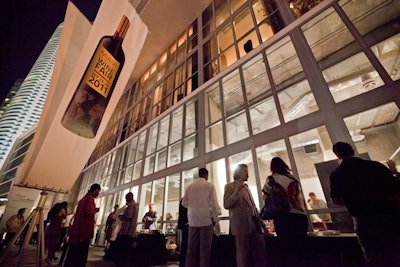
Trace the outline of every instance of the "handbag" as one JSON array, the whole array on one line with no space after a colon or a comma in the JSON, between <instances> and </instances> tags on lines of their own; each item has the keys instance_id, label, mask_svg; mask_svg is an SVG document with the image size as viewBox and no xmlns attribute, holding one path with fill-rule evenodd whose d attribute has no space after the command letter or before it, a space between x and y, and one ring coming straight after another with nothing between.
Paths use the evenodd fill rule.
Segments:
<instances>
[{"instance_id":1,"label":"handbag","mask_svg":"<svg viewBox=\"0 0 400 267\"><path fill-rule=\"evenodd\" d=\"M282 186L276 182L272 176L268 176L269 181L268 183L271 188L271 192L266 199L263 207L260 213L260 217L264 220L269 220L289 213L290 209L290 206L287 194Z\"/></svg>"}]
</instances>

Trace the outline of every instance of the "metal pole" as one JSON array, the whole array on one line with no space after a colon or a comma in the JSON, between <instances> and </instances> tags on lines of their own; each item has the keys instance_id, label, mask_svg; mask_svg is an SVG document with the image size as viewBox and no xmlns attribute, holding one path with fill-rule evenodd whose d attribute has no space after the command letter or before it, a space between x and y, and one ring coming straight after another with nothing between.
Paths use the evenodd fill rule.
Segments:
<instances>
[{"instance_id":1,"label":"metal pole","mask_svg":"<svg viewBox=\"0 0 400 267\"><path fill-rule=\"evenodd\" d=\"M36 266L44 266L45 261L44 260L45 257L44 252L44 231L43 210L46 200L48 193L42 190L38 205L25 221L21 227L18 231L13 237L10 242L5 249L0 259L0 263L2 263L11 249L12 246L15 242L21 235L25 229L28 224L30 223L29 227L21 248L20 249L17 261L15 266L20 266L20 261L22 258L25 250L31 238L35 228L39 220L38 233L38 242L37 249Z\"/></svg>"},{"instance_id":2,"label":"metal pole","mask_svg":"<svg viewBox=\"0 0 400 267\"><path fill-rule=\"evenodd\" d=\"M17 232L16 233L9 242L3 252L0 259L0 263L2 263L10 251L12 246L21 235L24 230L26 226L35 214L35 211L33 211L28 217Z\"/></svg>"}]
</instances>

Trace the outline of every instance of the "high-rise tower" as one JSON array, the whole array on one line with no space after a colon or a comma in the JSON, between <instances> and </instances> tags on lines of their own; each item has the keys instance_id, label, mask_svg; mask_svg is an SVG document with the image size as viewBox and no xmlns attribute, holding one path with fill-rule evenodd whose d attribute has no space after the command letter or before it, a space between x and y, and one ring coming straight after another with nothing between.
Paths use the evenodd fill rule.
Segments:
<instances>
[{"instance_id":1,"label":"high-rise tower","mask_svg":"<svg viewBox=\"0 0 400 267\"><path fill-rule=\"evenodd\" d=\"M0 168L1 168L12 146L19 135L25 132L33 126L37 124L40 118L50 84L58 46L62 30L62 23L56 29L23 82L14 98L10 103L6 111L0 120Z\"/></svg>"}]
</instances>

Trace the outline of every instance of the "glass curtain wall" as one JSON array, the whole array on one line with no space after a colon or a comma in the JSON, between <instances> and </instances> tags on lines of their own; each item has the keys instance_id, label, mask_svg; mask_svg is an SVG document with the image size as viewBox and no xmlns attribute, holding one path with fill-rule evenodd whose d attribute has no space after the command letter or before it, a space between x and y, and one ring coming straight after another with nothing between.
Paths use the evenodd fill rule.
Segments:
<instances>
[{"instance_id":1,"label":"glass curtain wall","mask_svg":"<svg viewBox=\"0 0 400 267\"><path fill-rule=\"evenodd\" d=\"M214 1L166 51L154 68L146 72L146 80L141 78L135 85L137 90L130 90L126 101L121 100L123 107L117 109L113 125L109 125L106 135L92 156L93 161L81 174L81 197L91 182L100 182L105 186L122 192L138 187L135 197L140 203L139 221L150 203L154 203L159 214L159 230L167 231L166 214L170 213L175 221L179 202L186 188L197 176L198 168L205 166L210 170L210 181L215 185L222 214L221 232L228 233L227 210L222 208L224 185L233 180L233 170L239 164L247 164L249 168L249 185L258 206L262 205L261 189L270 171L269 167L272 157L281 157L291 168L295 176L300 179L305 200L311 191L328 203L328 210L309 210L311 224L316 231L320 229L318 214L330 213L333 221L323 227L351 232L352 228L340 218L349 218L345 208L338 208L331 203L329 192L329 174L337 165L337 159L331 150L333 142L344 141L353 144L358 155L383 162L390 158L400 164L400 113L399 74L400 36L394 24L400 20L400 1L370 1L362 4L357 0L326 0L316 4L297 16L289 1ZM128 124L138 120L136 108L142 104L140 112L148 110L147 120L156 116L155 120L128 134L121 143L107 134L120 131L114 125L123 127L127 115L131 116ZM194 62L194 52L204 56L200 59L196 57L197 86L188 94L188 76L175 75L179 69L189 74L187 62ZM252 40L252 50L241 55L243 40ZM186 89L184 97L174 102L174 90ZM178 56L178 51L184 43L187 56ZM102 199L112 195L105 190ZM110 142L114 143L114 148L106 150ZM280 22L289 20L284 28ZM148 79L154 84L146 86ZM170 106L163 109L165 101ZM99 225L104 219L97 219ZM160 113L154 111L159 106ZM186 65L180 68L184 60Z\"/></svg>"}]
</instances>

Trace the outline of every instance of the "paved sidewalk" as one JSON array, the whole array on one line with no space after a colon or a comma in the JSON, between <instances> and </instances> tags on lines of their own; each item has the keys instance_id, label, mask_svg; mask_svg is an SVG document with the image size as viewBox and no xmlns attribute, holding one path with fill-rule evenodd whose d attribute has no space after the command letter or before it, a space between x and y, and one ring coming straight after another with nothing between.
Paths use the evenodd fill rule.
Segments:
<instances>
[{"instance_id":1,"label":"paved sidewalk","mask_svg":"<svg viewBox=\"0 0 400 267\"><path fill-rule=\"evenodd\" d=\"M104 247L97 247L91 246L89 249L88 259L86 267L117 267L113 262L103 260L104 252ZM24 252L22 258L20 259L19 266L24 267L34 267L39 266L36 261L37 248L35 244L29 244L27 248ZM13 267L17 265L18 259L18 246L13 246L7 256L3 263L0 264L0 266L5 267ZM170 262L165 265L162 265L162 267L177 267L179 264L179 262ZM58 261L55 261L50 264L46 266L58 266ZM61 254L60 252L56 252L56 257L60 258Z\"/></svg>"}]
</instances>

